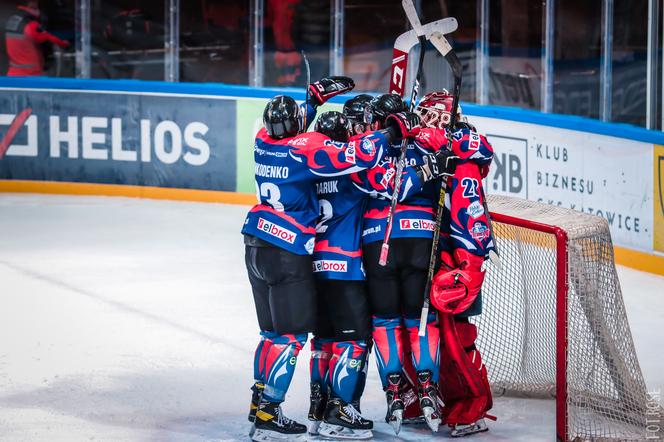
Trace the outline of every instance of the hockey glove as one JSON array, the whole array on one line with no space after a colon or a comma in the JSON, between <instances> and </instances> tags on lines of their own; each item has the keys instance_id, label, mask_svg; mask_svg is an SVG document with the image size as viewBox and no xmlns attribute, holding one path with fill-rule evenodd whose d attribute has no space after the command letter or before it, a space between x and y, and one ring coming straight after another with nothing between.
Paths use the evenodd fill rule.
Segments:
<instances>
[{"instance_id":1,"label":"hockey glove","mask_svg":"<svg viewBox=\"0 0 664 442\"><path fill-rule=\"evenodd\" d=\"M455 170L458 157L452 152L446 149L442 149L432 154L427 154L423 156L424 165L419 166L415 166L423 182L427 182L434 179L453 175Z\"/></svg>"},{"instance_id":2,"label":"hockey glove","mask_svg":"<svg viewBox=\"0 0 664 442\"><path fill-rule=\"evenodd\" d=\"M398 140L402 140L403 138L415 136L420 130L420 117L416 114L412 112L400 112L398 113L392 114L387 117L385 123L385 127L394 135L394 139Z\"/></svg>"},{"instance_id":3,"label":"hockey glove","mask_svg":"<svg viewBox=\"0 0 664 442\"><path fill-rule=\"evenodd\" d=\"M477 130L474 125L470 124L464 117L464 120L460 121L458 121L455 125L455 130L466 129L470 131L477 132Z\"/></svg>"},{"instance_id":4,"label":"hockey glove","mask_svg":"<svg viewBox=\"0 0 664 442\"><path fill-rule=\"evenodd\" d=\"M313 104L319 106L323 104L333 97L340 94L350 91L355 87L355 83L350 77L340 76L333 76L320 79L320 80L309 85L309 91L313 100Z\"/></svg>"},{"instance_id":5,"label":"hockey glove","mask_svg":"<svg viewBox=\"0 0 664 442\"><path fill-rule=\"evenodd\" d=\"M454 252L454 257L458 267L448 271L449 267L445 266L436 274L433 280L431 295L431 302L440 312L445 313L458 314L464 312L473 304L479 293L484 279L484 272L481 268L484 258L473 255L464 249L456 249Z\"/></svg>"}]
</instances>

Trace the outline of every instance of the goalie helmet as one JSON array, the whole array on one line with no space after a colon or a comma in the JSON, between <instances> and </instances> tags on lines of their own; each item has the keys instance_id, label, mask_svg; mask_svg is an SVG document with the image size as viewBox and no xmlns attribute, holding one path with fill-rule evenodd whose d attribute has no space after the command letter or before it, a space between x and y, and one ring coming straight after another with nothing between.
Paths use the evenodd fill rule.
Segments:
<instances>
[{"instance_id":1,"label":"goalie helmet","mask_svg":"<svg viewBox=\"0 0 664 442\"><path fill-rule=\"evenodd\" d=\"M303 131L303 112L292 97L280 95L271 99L266 106L263 115L263 122L266 129L271 138L276 139L281 139L295 136Z\"/></svg>"},{"instance_id":2,"label":"goalie helmet","mask_svg":"<svg viewBox=\"0 0 664 442\"><path fill-rule=\"evenodd\" d=\"M442 129L448 126L451 120L451 115L453 103L453 95L444 89L439 92L432 92L425 95L418 104L415 111L420 117L422 126ZM461 121L461 106L457 107L457 121Z\"/></svg>"},{"instance_id":3,"label":"goalie helmet","mask_svg":"<svg viewBox=\"0 0 664 442\"><path fill-rule=\"evenodd\" d=\"M321 114L317 120L315 127L315 131L324 134L334 141L347 142L350 136L351 128L349 119L342 113L335 111L329 111Z\"/></svg>"}]
</instances>

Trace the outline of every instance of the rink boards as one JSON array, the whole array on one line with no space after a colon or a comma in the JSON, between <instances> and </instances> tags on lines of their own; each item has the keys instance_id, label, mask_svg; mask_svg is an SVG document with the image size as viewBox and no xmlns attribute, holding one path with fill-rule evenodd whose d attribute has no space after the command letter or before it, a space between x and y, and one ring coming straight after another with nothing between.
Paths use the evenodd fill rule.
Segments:
<instances>
[{"instance_id":1,"label":"rink boards","mask_svg":"<svg viewBox=\"0 0 664 442\"><path fill-rule=\"evenodd\" d=\"M58 193L117 195L186 200L251 203L253 199L253 136L261 126L262 110L267 99L279 93L287 93L298 99L305 98L301 90L253 88L227 85L150 82L129 80L118 81L4 77L0 82L0 190ZM485 184L488 193L512 195L571 208L605 217L610 225L613 239L629 262L639 261L642 269L664 273L664 226L664 134L631 126L516 109L462 104L464 114L487 135L496 152L495 161ZM328 108L338 109L343 100L337 97Z\"/></svg>"}]
</instances>

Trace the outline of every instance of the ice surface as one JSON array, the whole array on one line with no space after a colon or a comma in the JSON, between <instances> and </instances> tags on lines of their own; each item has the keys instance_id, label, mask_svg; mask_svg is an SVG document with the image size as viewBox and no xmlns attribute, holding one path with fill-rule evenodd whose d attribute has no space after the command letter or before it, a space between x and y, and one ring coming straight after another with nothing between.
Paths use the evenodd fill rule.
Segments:
<instances>
[{"instance_id":1,"label":"ice surface","mask_svg":"<svg viewBox=\"0 0 664 442\"><path fill-rule=\"evenodd\" d=\"M247 206L169 202L119 198L49 196L0 194L0 441L178 441L245 440L249 426L246 419L252 374L252 359L257 337L257 323L244 267L242 238L239 232ZM660 351L664 318L664 278L624 268L618 268L639 358L649 389L656 390L664 386L663 356ZM554 440L554 401L500 398L493 409L500 421L489 423L491 431L471 438L480 441L527 441ZM424 440L432 434L422 428L405 427L398 439L382 420L385 404L373 360L362 407L366 416L376 420L375 440ZM296 375L284 407L288 415L304 422L308 405L308 348L300 356ZM445 430L436 438L447 438Z\"/></svg>"}]
</instances>

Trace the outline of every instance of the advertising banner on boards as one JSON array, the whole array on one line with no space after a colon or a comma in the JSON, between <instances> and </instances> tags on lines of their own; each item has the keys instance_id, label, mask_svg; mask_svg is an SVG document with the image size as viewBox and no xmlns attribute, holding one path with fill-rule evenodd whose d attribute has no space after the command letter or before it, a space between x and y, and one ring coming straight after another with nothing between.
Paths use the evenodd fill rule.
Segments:
<instances>
[{"instance_id":1,"label":"advertising banner on boards","mask_svg":"<svg viewBox=\"0 0 664 442\"><path fill-rule=\"evenodd\" d=\"M519 122L471 116L470 120L487 136L495 151L494 163L487 178L486 187L488 193L511 195L573 209L607 218L615 242L623 246L645 250L651 249L653 242L653 192L651 175L645 170L651 170L653 144L616 137Z\"/></svg>"},{"instance_id":2,"label":"advertising banner on boards","mask_svg":"<svg viewBox=\"0 0 664 442\"><path fill-rule=\"evenodd\" d=\"M117 184L213 190L236 191L236 101L232 99L174 97L139 94L92 91L16 90L0 94L0 146L5 146L4 155L0 161L0 179L15 179Z\"/></svg>"}]
</instances>

